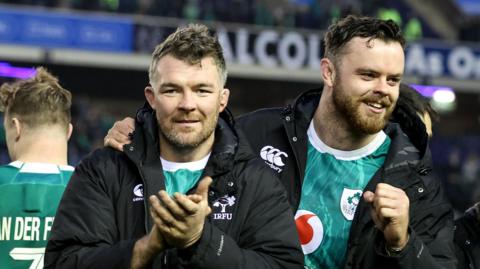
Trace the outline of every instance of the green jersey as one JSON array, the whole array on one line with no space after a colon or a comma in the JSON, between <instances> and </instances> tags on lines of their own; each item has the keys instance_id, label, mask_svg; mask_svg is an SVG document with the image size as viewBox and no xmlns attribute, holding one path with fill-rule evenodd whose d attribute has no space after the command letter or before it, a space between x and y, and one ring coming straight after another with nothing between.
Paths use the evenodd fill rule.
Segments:
<instances>
[{"instance_id":1,"label":"green jersey","mask_svg":"<svg viewBox=\"0 0 480 269\"><path fill-rule=\"evenodd\" d=\"M181 163L168 161L161 158L162 167L164 172L165 180L165 184L166 190L169 195L173 195L176 191L177 192L184 194L186 193L196 185L199 180L208 161L210 154L200 160L191 162L185 162Z\"/></svg>"},{"instance_id":2,"label":"green jersey","mask_svg":"<svg viewBox=\"0 0 480 269\"><path fill-rule=\"evenodd\" d=\"M383 131L379 132L372 142L362 148L351 151L344 151L333 149L322 142L314 130L312 121L308 130L308 146L307 161L304 180L302 187L300 204L295 217L297 227L305 256L305 267L310 269L317 268L343 268L345 260L350 229L356 208L362 196L363 191L371 178L384 162L391 140Z\"/></svg>"},{"instance_id":3,"label":"green jersey","mask_svg":"<svg viewBox=\"0 0 480 269\"><path fill-rule=\"evenodd\" d=\"M53 164L37 163L25 163L17 161L0 167L0 267L12 269L21 268L39 269L43 267L44 253L56 211L66 185L73 172L74 168L70 166L58 166Z\"/></svg>"}]
</instances>

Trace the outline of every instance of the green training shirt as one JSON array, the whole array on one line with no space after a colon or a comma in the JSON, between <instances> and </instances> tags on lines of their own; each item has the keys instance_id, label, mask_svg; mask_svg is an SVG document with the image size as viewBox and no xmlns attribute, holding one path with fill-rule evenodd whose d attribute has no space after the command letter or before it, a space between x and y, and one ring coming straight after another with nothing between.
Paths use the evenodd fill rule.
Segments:
<instances>
[{"instance_id":1,"label":"green training shirt","mask_svg":"<svg viewBox=\"0 0 480 269\"><path fill-rule=\"evenodd\" d=\"M333 149L322 142L314 130L312 121L308 130L308 146L307 161L299 208L295 216L297 228L305 255L305 267L310 269L317 268L343 268L345 260L350 229L356 208L362 196L363 191L370 179L383 164L391 142L390 138L382 131L367 145L359 149L351 151L344 151Z\"/></svg>"},{"instance_id":2,"label":"green training shirt","mask_svg":"<svg viewBox=\"0 0 480 269\"><path fill-rule=\"evenodd\" d=\"M6 165L0 166L0 267L12 269L22 268L37 269L43 268L44 252L53 222L57 207L67 184L74 170L72 166L58 166L53 164L39 163L25 163L16 161Z\"/></svg>"},{"instance_id":3,"label":"green training shirt","mask_svg":"<svg viewBox=\"0 0 480 269\"><path fill-rule=\"evenodd\" d=\"M166 191L170 196L177 192L184 194L186 193L194 187L200 179L201 176L211 154L209 154L200 160L191 162L185 162L181 163L168 161L161 158L162 167L165 178L165 183Z\"/></svg>"}]
</instances>

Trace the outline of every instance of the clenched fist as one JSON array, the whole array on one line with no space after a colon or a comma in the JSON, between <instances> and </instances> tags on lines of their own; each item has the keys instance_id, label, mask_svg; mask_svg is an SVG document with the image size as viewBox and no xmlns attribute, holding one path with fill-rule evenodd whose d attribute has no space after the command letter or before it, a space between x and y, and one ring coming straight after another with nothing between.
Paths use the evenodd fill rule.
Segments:
<instances>
[{"instance_id":1,"label":"clenched fist","mask_svg":"<svg viewBox=\"0 0 480 269\"><path fill-rule=\"evenodd\" d=\"M365 201L371 205L371 215L376 227L383 232L387 246L393 249L400 250L404 248L408 242L409 209L409 198L403 190L384 183L379 183L376 187L375 192L367 191L363 194Z\"/></svg>"}]
</instances>

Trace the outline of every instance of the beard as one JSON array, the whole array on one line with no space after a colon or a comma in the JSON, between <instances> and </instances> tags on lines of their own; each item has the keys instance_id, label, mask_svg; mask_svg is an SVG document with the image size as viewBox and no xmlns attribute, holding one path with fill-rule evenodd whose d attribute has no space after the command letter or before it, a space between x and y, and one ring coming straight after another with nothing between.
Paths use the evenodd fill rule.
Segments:
<instances>
[{"instance_id":1,"label":"beard","mask_svg":"<svg viewBox=\"0 0 480 269\"><path fill-rule=\"evenodd\" d=\"M171 119L164 121L158 120L159 135L163 137L167 143L179 151L191 150L196 148L203 144L207 140L209 139L215 130L219 115L218 110L217 112L209 116L203 118L200 116L195 116L184 113L180 113ZM177 119L185 119L183 118L193 119L191 118L199 119L202 124L200 127L194 128L180 128L171 122Z\"/></svg>"},{"instance_id":2,"label":"beard","mask_svg":"<svg viewBox=\"0 0 480 269\"><path fill-rule=\"evenodd\" d=\"M377 94L373 94L357 99L348 94L342 86L339 77L335 78L333 89L333 103L336 109L354 131L364 134L375 134L382 130L386 125L394 108L393 102L386 96L382 96ZM370 102L374 102L382 104L385 108L384 116L380 114L376 115L366 115L361 108L362 103L368 103Z\"/></svg>"}]
</instances>

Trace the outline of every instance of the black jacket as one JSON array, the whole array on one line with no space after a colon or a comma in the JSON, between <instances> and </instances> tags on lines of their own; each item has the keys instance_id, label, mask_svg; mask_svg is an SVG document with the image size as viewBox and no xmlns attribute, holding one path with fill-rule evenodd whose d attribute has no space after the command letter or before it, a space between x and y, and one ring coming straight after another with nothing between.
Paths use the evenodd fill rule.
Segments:
<instances>
[{"instance_id":1,"label":"black jacket","mask_svg":"<svg viewBox=\"0 0 480 269\"><path fill-rule=\"evenodd\" d=\"M165 188L159 153L157 124L153 110L146 108L137 113L136 127L132 143L124 147L125 153L108 148L97 150L84 159L76 169L60 203L46 251L45 268L102 268L129 268L134 243L152 229L152 221L147 209L149 205L143 196L148 197ZM214 178L209 193L209 204L213 212L206 220L201 238L195 245L184 250L169 249L157 257L152 268L302 268L303 258L293 218L284 189L270 170L252 154L243 136L232 128L233 121L229 113L223 112L216 128L214 147L203 174ZM222 208L216 201L225 196L236 200Z\"/></svg>"},{"instance_id":2,"label":"black jacket","mask_svg":"<svg viewBox=\"0 0 480 269\"><path fill-rule=\"evenodd\" d=\"M476 209L470 208L463 216L455 220L455 241L457 249L457 256L459 263L459 268L472 269L476 269L480 268L480 223L478 220L478 214L480 214Z\"/></svg>"},{"instance_id":3,"label":"black jacket","mask_svg":"<svg viewBox=\"0 0 480 269\"><path fill-rule=\"evenodd\" d=\"M471 269L480 268L480 223L477 219L477 214L480 214L476 209L472 207L462 216L455 220L454 233L455 250L458 263L457 269ZM429 138L428 137L425 126L418 116L416 111L412 111L411 107L407 105L399 106L397 105L391 119L391 120L400 124L402 129L411 140L414 145L418 148L422 148L422 145L426 145Z\"/></svg>"},{"instance_id":4,"label":"black jacket","mask_svg":"<svg viewBox=\"0 0 480 269\"><path fill-rule=\"evenodd\" d=\"M406 247L398 257L390 257L385 253L383 234L375 228L370 213L369 205L361 199L352 222L347 252L346 268L455 268L453 241L453 216L452 211L441 190L440 181L432 177L430 154L426 143L420 146L421 152L413 146L397 124L391 123L384 130L392 142L384 164L371 179L365 190L373 191L378 183L383 182L404 189L410 200L410 240ZM311 90L300 95L292 106L260 110L244 115L237 120L237 124L246 134L254 152L264 158L267 165L277 172L288 193L291 207L296 211L300 202L302 185L307 157L307 130L320 100L321 90Z\"/></svg>"}]
</instances>

